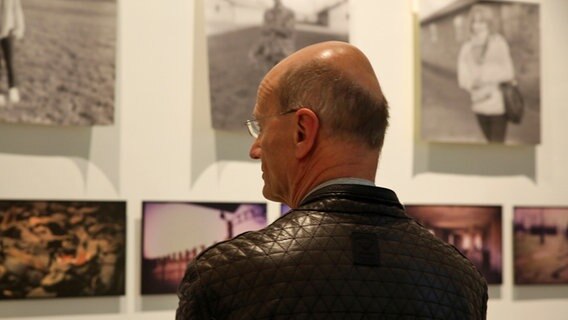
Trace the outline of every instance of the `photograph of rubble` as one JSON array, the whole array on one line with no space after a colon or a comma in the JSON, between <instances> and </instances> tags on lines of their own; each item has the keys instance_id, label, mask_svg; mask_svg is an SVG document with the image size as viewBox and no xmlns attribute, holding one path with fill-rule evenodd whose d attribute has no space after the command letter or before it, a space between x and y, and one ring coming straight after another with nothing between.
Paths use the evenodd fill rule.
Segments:
<instances>
[{"instance_id":1,"label":"photograph of rubble","mask_svg":"<svg viewBox=\"0 0 568 320\"><path fill-rule=\"evenodd\" d=\"M59 297L109 296L124 295L125 286L126 202L109 201L34 201L0 200L0 299L54 298Z\"/></svg>"}]
</instances>

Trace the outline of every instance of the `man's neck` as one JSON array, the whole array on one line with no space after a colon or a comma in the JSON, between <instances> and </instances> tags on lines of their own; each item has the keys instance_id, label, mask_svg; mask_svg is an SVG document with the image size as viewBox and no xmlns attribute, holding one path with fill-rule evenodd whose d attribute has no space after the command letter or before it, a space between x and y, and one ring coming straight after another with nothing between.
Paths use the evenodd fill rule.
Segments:
<instances>
[{"instance_id":1,"label":"man's neck","mask_svg":"<svg viewBox=\"0 0 568 320\"><path fill-rule=\"evenodd\" d=\"M311 194L318 190L326 187L331 185L342 184L358 185L371 186L376 186L374 181L359 178L351 177L347 177L343 178L337 178L330 180L324 182L318 185L311 190L304 196L300 202L301 203Z\"/></svg>"},{"instance_id":2,"label":"man's neck","mask_svg":"<svg viewBox=\"0 0 568 320\"><path fill-rule=\"evenodd\" d=\"M324 145L320 145L315 152L293 164L289 172L289 196L286 203L293 208L298 206L308 193L321 184L336 179L346 178L370 181L374 181L378 164L378 158L379 154L378 150L370 150L359 144L345 142L341 140L330 140Z\"/></svg>"}]
</instances>

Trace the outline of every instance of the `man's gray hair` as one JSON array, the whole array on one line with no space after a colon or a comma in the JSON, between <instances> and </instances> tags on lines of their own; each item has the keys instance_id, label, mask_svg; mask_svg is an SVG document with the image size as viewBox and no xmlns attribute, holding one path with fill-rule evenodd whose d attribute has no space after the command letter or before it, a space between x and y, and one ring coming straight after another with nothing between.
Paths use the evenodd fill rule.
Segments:
<instances>
[{"instance_id":1,"label":"man's gray hair","mask_svg":"<svg viewBox=\"0 0 568 320\"><path fill-rule=\"evenodd\" d=\"M388 104L382 92L372 93L345 76L342 72L319 61L315 60L294 68L287 70L280 79L278 92L281 111L296 107L305 107L314 111L318 116L323 130L328 130L339 137L358 140L373 148L381 149L383 144L389 116Z\"/></svg>"}]
</instances>

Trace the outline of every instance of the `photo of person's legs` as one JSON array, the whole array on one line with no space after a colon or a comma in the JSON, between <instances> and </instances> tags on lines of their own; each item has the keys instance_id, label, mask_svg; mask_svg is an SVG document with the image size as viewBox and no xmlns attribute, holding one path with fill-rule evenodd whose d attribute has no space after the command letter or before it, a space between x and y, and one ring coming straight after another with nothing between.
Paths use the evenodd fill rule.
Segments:
<instances>
[{"instance_id":1,"label":"photo of person's legs","mask_svg":"<svg viewBox=\"0 0 568 320\"><path fill-rule=\"evenodd\" d=\"M4 45L4 44L7 39L7 37L0 39L0 45L1 55L0 55L2 60L0 60L0 81L4 75L3 76L4 69L8 69L8 65L7 58L5 58L11 54L7 54L5 48L9 46L10 45ZM5 95L0 90L0 107L6 106L7 102Z\"/></svg>"},{"instance_id":2,"label":"photo of person's legs","mask_svg":"<svg viewBox=\"0 0 568 320\"><path fill-rule=\"evenodd\" d=\"M488 142L499 142L501 143L505 141L505 137L507 126L507 120L505 115L489 116L485 115L477 114L477 119L480 126L482 130L484 136Z\"/></svg>"},{"instance_id":3,"label":"photo of person's legs","mask_svg":"<svg viewBox=\"0 0 568 320\"><path fill-rule=\"evenodd\" d=\"M9 36L1 39L0 43L7 73L8 85L8 98L10 103L14 104L20 102L20 96L19 91L17 87L17 79L14 67L13 58L14 48L14 40L13 36Z\"/></svg>"}]
</instances>

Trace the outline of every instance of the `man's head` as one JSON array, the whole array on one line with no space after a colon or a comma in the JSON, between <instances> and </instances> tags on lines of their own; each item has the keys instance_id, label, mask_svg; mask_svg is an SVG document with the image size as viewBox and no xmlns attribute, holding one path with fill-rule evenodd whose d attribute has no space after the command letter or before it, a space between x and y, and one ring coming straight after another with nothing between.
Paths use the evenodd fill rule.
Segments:
<instances>
[{"instance_id":1,"label":"man's head","mask_svg":"<svg viewBox=\"0 0 568 320\"><path fill-rule=\"evenodd\" d=\"M318 184L334 178L353 177L373 180L388 121L388 106L371 65L362 52L348 43L334 41L317 44L303 48L283 60L268 73L260 84L253 116L258 120L261 132L251 147L250 156L255 159L261 159L265 185L263 191L266 198L286 203L292 207L296 206L304 195Z\"/></svg>"},{"instance_id":2,"label":"man's head","mask_svg":"<svg viewBox=\"0 0 568 320\"><path fill-rule=\"evenodd\" d=\"M486 36L490 34L495 33L496 29L496 19L495 15L493 11L489 6L481 4L477 4L471 7L468 17L469 21L469 30L472 36Z\"/></svg>"}]
</instances>

